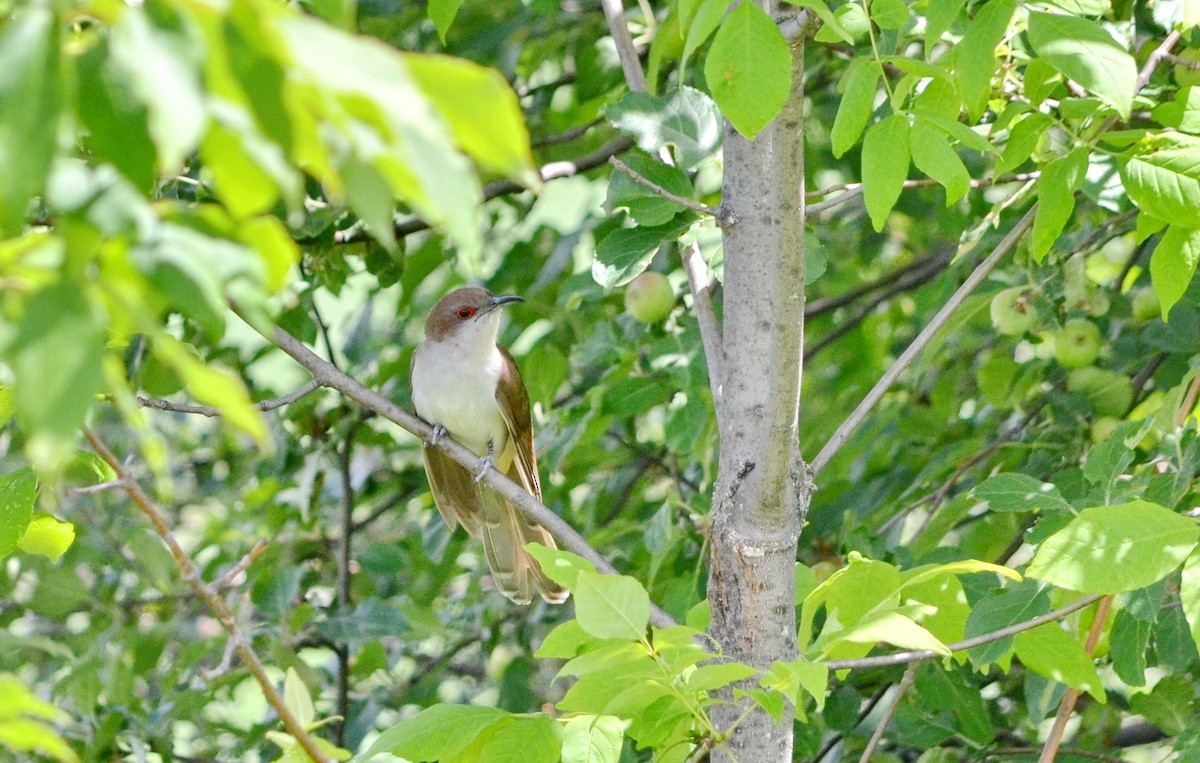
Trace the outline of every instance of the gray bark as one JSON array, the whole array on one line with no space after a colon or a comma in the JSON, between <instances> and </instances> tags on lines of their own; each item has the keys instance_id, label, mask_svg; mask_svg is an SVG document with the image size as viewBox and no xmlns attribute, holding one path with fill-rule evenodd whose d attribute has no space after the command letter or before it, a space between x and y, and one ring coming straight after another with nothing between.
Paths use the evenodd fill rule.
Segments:
<instances>
[{"instance_id":1,"label":"gray bark","mask_svg":"<svg viewBox=\"0 0 1200 763\"><path fill-rule=\"evenodd\" d=\"M711 631L729 658L762 668L796 657L794 569L797 541L811 486L797 446L803 345L804 271L803 41L794 46L792 91L782 113L751 142L726 125L724 156L725 171L722 210L731 221L723 231L725 261L723 367L722 388L717 402L721 452L714 496L712 550L708 595L712 614ZM779 726L761 709L744 720L713 759L760 763L792 761L792 714L790 706ZM724 732L744 709L723 705L712 710L716 728ZM769 14L775 11L772 0L758 0Z\"/></svg>"}]
</instances>

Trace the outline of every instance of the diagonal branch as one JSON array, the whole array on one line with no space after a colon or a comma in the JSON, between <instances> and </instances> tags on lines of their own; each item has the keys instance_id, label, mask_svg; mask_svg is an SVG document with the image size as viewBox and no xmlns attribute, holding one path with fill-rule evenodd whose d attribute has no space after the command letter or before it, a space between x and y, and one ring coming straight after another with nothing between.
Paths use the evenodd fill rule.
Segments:
<instances>
[{"instance_id":1,"label":"diagonal branch","mask_svg":"<svg viewBox=\"0 0 1200 763\"><path fill-rule=\"evenodd\" d=\"M1015 225L990 255L980 263L959 288L873 387L845 421L841 424L810 465L810 473L814 476L828 463L899 377L912 363L970 294L1015 247L1020 239L1033 223L1036 209L1036 203Z\"/></svg>"},{"instance_id":2,"label":"diagonal branch","mask_svg":"<svg viewBox=\"0 0 1200 763\"><path fill-rule=\"evenodd\" d=\"M138 396L136 399L139 406L165 411L202 415L208 417L216 417L221 415L220 411L212 406L178 403L161 398ZM260 411L267 412L291 404L322 386L315 380L310 381L290 394L257 402L252 405Z\"/></svg>"},{"instance_id":3,"label":"diagonal branch","mask_svg":"<svg viewBox=\"0 0 1200 763\"><path fill-rule=\"evenodd\" d=\"M1062 607L1026 621L975 637L966 639L946 645L951 652L964 651L1012 636L1061 619L1103 598L1101 594L1092 594L1076 600ZM943 656L937 652L926 650L912 650L890 654L853 659L832 660L825 663L830 671L887 667L922 661Z\"/></svg>"},{"instance_id":4,"label":"diagonal branch","mask_svg":"<svg viewBox=\"0 0 1200 763\"><path fill-rule=\"evenodd\" d=\"M319 748L317 742L287 707L282 696L265 672L265 667L254 651L234 612L212 586L205 584L193 562L177 541L163 516L125 466L90 429L84 428L83 433L93 449L115 472L132 500L151 522L174 558L184 580L207 605L220 621L236 651L259 685L268 702L277 713L286 729L312 760L324 763L330 760Z\"/></svg>"},{"instance_id":5,"label":"diagonal branch","mask_svg":"<svg viewBox=\"0 0 1200 763\"><path fill-rule=\"evenodd\" d=\"M420 418L338 370L314 353L300 341L285 331L276 327L273 334L263 332L253 323L246 321L267 339L311 372L316 380L380 415L418 437L429 447L439 447L453 460L471 471L479 467L479 456L447 435L443 436L437 445L432 444L434 428ZM529 520L544 526L564 548L590 561L602 572L615 575L617 570L573 528L556 514L494 467L485 472L483 481L509 501ZM652 604L651 620L659 628L677 624L672 617Z\"/></svg>"}]
</instances>

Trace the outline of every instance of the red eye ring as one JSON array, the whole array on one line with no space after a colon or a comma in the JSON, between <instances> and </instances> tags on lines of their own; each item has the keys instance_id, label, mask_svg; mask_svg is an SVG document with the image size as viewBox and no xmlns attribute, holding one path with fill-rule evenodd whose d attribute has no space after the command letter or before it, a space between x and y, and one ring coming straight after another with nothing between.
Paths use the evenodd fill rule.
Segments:
<instances>
[{"instance_id":1,"label":"red eye ring","mask_svg":"<svg viewBox=\"0 0 1200 763\"><path fill-rule=\"evenodd\" d=\"M462 306L454 313L457 317L463 320L467 320L475 315L477 311L474 307L466 306Z\"/></svg>"}]
</instances>

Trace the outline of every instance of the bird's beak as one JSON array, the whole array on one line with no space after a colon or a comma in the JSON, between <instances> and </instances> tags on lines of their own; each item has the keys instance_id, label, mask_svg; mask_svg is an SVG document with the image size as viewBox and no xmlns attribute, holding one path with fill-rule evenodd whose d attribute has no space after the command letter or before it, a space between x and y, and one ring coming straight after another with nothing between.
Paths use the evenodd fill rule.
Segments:
<instances>
[{"instance_id":1,"label":"bird's beak","mask_svg":"<svg viewBox=\"0 0 1200 763\"><path fill-rule=\"evenodd\" d=\"M492 297L491 302L487 310L487 312L508 304L524 302L524 298L518 295L498 295Z\"/></svg>"}]
</instances>

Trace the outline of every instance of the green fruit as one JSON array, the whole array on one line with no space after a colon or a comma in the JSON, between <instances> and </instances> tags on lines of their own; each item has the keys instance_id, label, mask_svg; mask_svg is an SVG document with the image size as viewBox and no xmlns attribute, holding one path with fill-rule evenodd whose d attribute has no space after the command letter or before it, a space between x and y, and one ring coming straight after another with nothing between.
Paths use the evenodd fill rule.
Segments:
<instances>
[{"instance_id":1,"label":"green fruit","mask_svg":"<svg viewBox=\"0 0 1200 763\"><path fill-rule=\"evenodd\" d=\"M1087 319L1077 318L1067 321L1055 337L1055 352L1057 360L1065 367L1074 368L1090 365L1099 357L1101 346L1101 335L1097 326Z\"/></svg>"},{"instance_id":2,"label":"green fruit","mask_svg":"<svg viewBox=\"0 0 1200 763\"><path fill-rule=\"evenodd\" d=\"M1122 422L1119 418L1104 416L1096 419L1091 426L1090 431L1090 435L1093 442L1098 444L1111 439L1116 430Z\"/></svg>"},{"instance_id":3,"label":"green fruit","mask_svg":"<svg viewBox=\"0 0 1200 763\"><path fill-rule=\"evenodd\" d=\"M1133 387L1129 379L1121 374L1107 370L1088 366L1073 370L1067 377L1067 388L1069 392L1086 398L1093 409L1099 417L1110 417L1123 416L1132 404L1133 396Z\"/></svg>"},{"instance_id":4,"label":"green fruit","mask_svg":"<svg viewBox=\"0 0 1200 763\"><path fill-rule=\"evenodd\" d=\"M661 322L670 314L675 304L675 296L666 276L657 272L647 271L633 279L626 288L624 299L625 309L638 321L649 324Z\"/></svg>"},{"instance_id":5,"label":"green fruit","mask_svg":"<svg viewBox=\"0 0 1200 763\"><path fill-rule=\"evenodd\" d=\"M1180 87L1195 86L1200 86L1200 69L1193 69L1181 63L1177 63L1174 68L1174 76L1177 83ZM1200 61L1200 49L1194 48L1190 48L1184 50L1179 53L1179 58L1189 62L1195 62Z\"/></svg>"},{"instance_id":6,"label":"green fruit","mask_svg":"<svg viewBox=\"0 0 1200 763\"><path fill-rule=\"evenodd\" d=\"M1032 303L1032 294L1019 287L1012 287L998 292L993 298L990 305L990 314L993 325L1000 334L1015 336L1023 334L1033 326L1036 320L1036 315Z\"/></svg>"},{"instance_id":7,"label":"green fruit","mask_svg":"<svg viewBox=\"0 0 1200 763\"><path fill-rule=\"evenodd\" d=\"M1131 292L1131 313L1136 320L1144 322L1153 320L1160 316L1160 302L1156 292L1150 287L1139 287Z\"/></svg>"}]
</instances>

